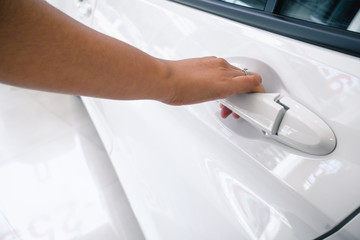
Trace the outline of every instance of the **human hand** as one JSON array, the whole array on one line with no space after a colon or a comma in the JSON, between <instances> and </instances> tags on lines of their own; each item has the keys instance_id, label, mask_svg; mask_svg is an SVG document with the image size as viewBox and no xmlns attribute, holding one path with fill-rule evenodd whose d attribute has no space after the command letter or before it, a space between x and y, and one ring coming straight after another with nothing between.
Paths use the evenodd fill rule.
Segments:
<instances>
[{"instance_id":1,"label":"human hand","mask_svg":"<svg viewBox=\"0 0 360 240\"><path fill-rule=\"evenodd\" d=\"M230 64L225 60L221 58L211 57L205 57L203 58L198 58L175 61L164 61L168 66L169 72L168 83L167 81L169 91L167 96L162 102L172 105L179 105L190 104L225 98L238 93L255 92L264 92L264 89L260 75L252 73L246 77L244 71ZM221 104L221 116L224 118L228 117L232 112L231 110ZM236 118L240 118L236 113L231 114Z\"/></svg>"}]
</instances>

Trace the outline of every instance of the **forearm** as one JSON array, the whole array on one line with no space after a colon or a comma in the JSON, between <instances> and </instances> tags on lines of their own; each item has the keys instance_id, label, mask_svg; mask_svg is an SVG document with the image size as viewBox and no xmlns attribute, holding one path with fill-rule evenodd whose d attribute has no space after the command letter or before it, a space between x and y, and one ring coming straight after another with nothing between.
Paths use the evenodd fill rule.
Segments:
<instances>
[{"instance_id":1,"label":"forearm","mask_svg":"<svg viewBox=\"0 0 360 240\"><path fill-rule=\"evenodd\" d=\"M152 99L161 101L168 104L179 105L197 103L227 97L236 93L249 92L264 92L260 75L252 74L246 77L242 70L231 65L223 59L214 57L199 58L174 61L161 60L153 57L125 43L104 35L84 26L70 18L41 0L0 0L0 81L17 86L70 94L116 99Z\"/></svg>"},{"instance_id":2,"label":"forearm","mask_svg":"<svg viewBox=\"0 0 360 240\"><path fill-rule=\"evenodd\" d=\"M90 29L71 19L42 1L34 0L0 0L0 80L6 83L23 87L58 92L116 99L153 99L162 100L167 97L167 80L168 70L164 62L150 56L131 46Z\"/></svg>"}]
</instances>

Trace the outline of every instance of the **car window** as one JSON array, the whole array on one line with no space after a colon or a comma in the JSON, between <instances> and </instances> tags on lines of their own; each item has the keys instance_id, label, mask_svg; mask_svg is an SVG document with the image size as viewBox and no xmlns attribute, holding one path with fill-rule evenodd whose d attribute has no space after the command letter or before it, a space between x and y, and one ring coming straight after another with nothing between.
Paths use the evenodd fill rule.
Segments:
<instances>
[{"instance_id":1,"label":"car window","mask_svg":"<svg viewBox=\"0 0 360 240\"><path fill-rule=\"evenodd\" d=\"M279 13L282 15L299 19L316 23L330 26L342 29L356 32L360 32L360 1L358 0L284 0L282 6L281 4Z\"/></svg>"},{"instance_id":2,"label":"car window","mask_svg":"<svg viewBox=\"0 0 360 240\"><path fill-rule=\"evenodd\" d=\"M169 0L182 4L227 18L254 27L312 44L355 56L360 57L360 0Z\"/></svg>"},{"instance_id":3,"label":"car window","mask_svg":"<svg viewBox=\"0 0 360 240\"><path fill-rule=\"evenodd\" d=\"M267 0L221 0L219 1L231 3L242 6L256 9L263 10L265 9L265 7Z\"/></svg>"}]
</instances>

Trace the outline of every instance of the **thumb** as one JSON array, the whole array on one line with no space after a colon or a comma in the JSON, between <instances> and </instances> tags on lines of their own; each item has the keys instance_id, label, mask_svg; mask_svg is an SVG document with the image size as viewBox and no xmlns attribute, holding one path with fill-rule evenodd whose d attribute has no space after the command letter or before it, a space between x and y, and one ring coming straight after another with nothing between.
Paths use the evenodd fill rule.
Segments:
<instances>
[{"instance_id":1,"label":"thumb","mask_svg":"<svg viewBox=\"0 0 360 240\"><path fill-rule=\"evenodd\" d=\"M260 81L259 81L255 75L251 75L247 76L238 76L233 78L233 89L235 93L239 93L256 92L265 92L264 88Z\"/></svg>"}]
</instances>

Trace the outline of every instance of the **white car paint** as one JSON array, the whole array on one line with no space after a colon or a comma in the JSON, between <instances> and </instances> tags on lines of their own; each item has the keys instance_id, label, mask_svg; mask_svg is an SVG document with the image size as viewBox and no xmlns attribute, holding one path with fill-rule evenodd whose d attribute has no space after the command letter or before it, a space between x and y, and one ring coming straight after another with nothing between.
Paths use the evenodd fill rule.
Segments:
<instances>
[{"instance_id":1,"label":"white car paint","mask_svg":"<svg viewBox=\"0 0 360 240\"><path fill-rule=\"evenodd\" d=\"M337 145L334 151L324 157L304 153L267 138L259 131L243 120L221 119L217 101L188 106L175 107L152 101L116 101L83 97L84 102L97 128L121 181L146 238L151 240L218 239L313 239L330 230L360 206L360 149L357 141L360 137L360 71L360 62L358 58L274 34L165 0L103 0L97 2L96 8L88 18L93 28L131 44L156 57L174 59L213 55L226 58L233 64L262 74L264 84L267 91L291 97L318 115L332 129L337 139ZM357 226L341 232L339 239L357 239L359 226L357 218L351 223ZM270 68L276 76L264 71Z\"/></svg>"}]
</instances>

